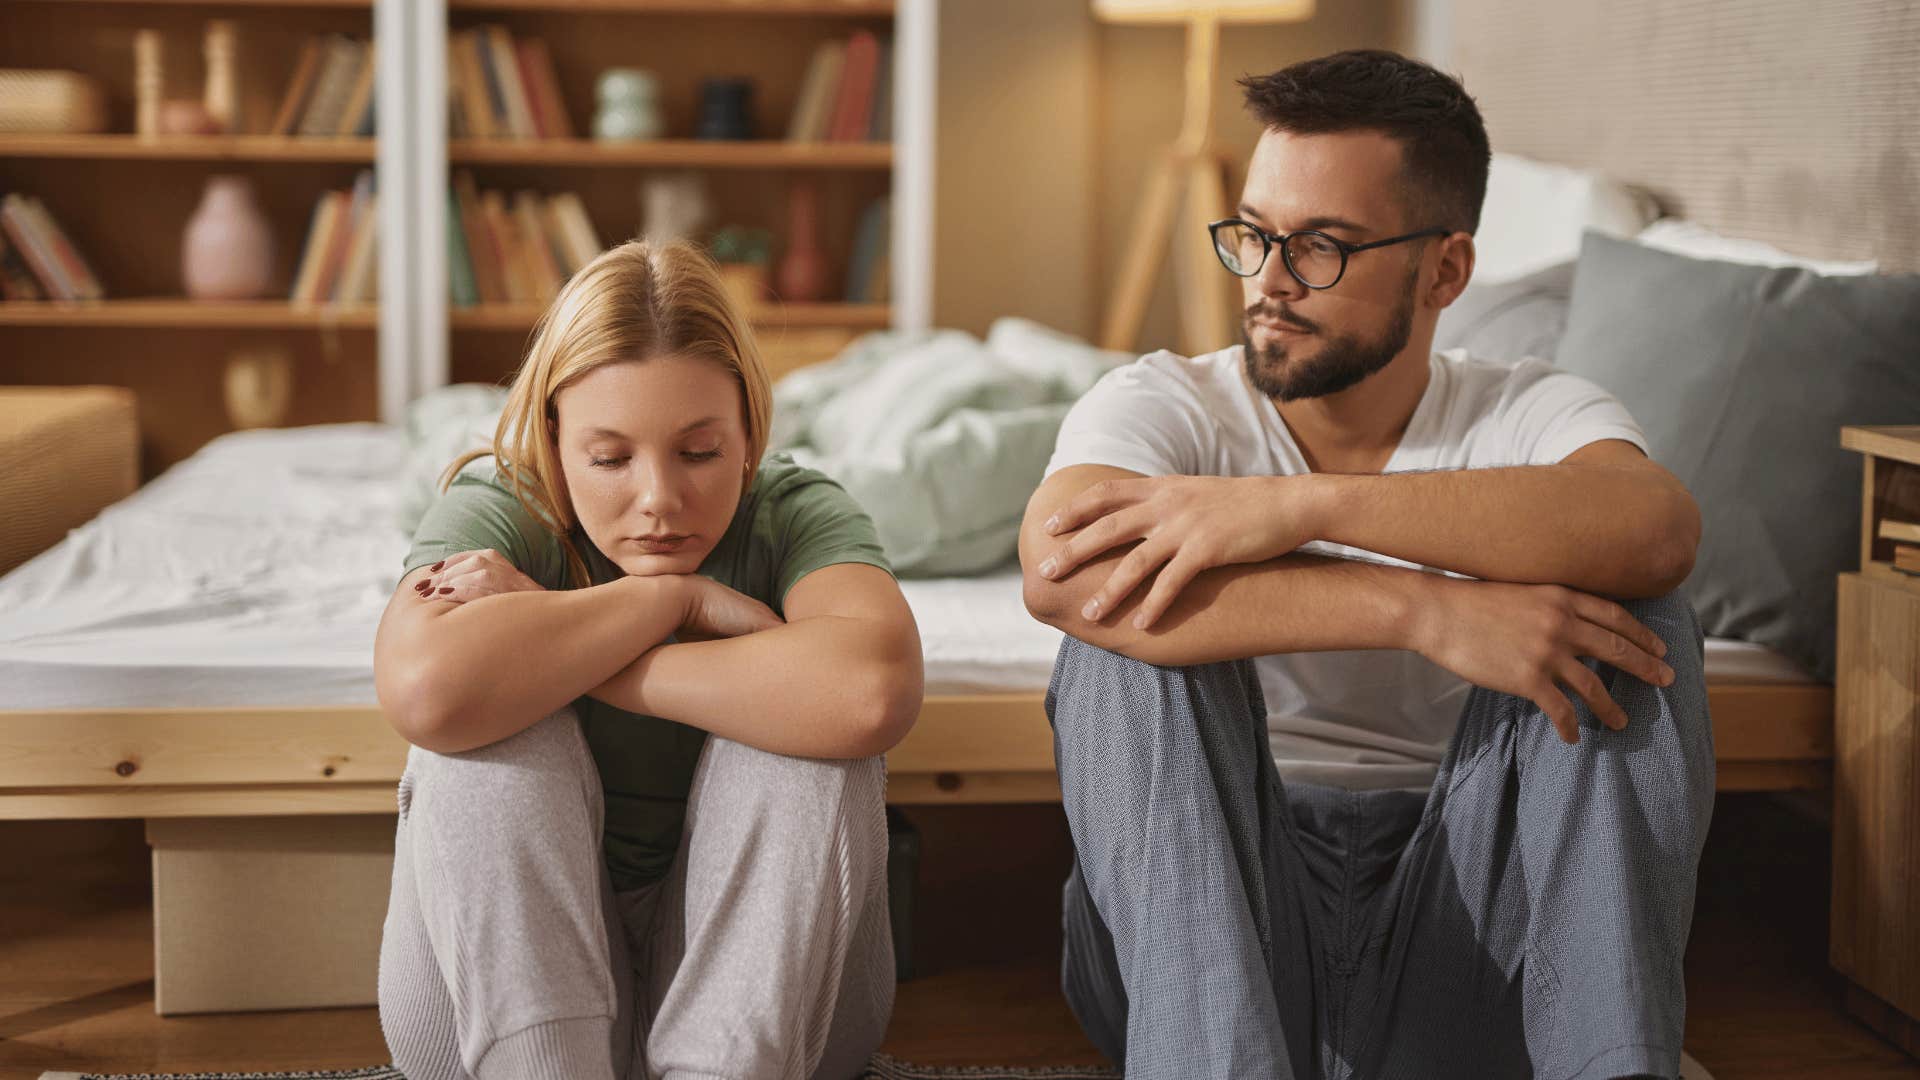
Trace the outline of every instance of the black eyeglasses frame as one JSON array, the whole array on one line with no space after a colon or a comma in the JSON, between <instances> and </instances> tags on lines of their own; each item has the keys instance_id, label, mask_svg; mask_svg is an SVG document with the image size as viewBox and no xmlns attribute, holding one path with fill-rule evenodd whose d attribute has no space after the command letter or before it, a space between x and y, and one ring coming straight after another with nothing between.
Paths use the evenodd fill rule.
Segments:
<instances>
[{"instance_id":1,"label":"black eyeglasses frame","mask_svg":"<svg viewBox=\"0 0 1920 1080\"><path fill-rule=\"evenodd\" d=\"M1207 227L1214 252L1228 272L1243 278L1254 277L1261 273L1276 246L1282 253L1283 264L1293 278L1306 288L1320 290L1332 288L1342 280L1352 254L1431 236L1446 236L1454 230L1436 226L1379 240L1356 244L1345 241L1317 229L1306 229L1284 234L1271 233L1251 222L1238 218L1229 218L1209 223ZM1321 237L1341 252L1340 268L1333 280L1322 286L1307 281L1295 268L1287 251L1287 241L1302 235ZM1218 230L1229 225L1245 226L1259 236L1264 244L1262 259L1252 272L1243 274L1228 266L1218 240Z\"/></svg>"}]
</instances>

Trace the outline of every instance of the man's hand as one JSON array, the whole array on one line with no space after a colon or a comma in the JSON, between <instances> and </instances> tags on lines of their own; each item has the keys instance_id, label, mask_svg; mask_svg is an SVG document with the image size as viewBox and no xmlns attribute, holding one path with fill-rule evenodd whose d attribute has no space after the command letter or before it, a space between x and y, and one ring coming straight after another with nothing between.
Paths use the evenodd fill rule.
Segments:
<instances>
[{"instance_id":1,"label":"man's hand","mask_svg":"<svg viewBox=\"0 0 1920 1080\"><path fill-rule=\"evenodd\" d=\"M1039 575L1055 581L1083 563L1116 546L1140 540L1083 608L1083 616L1096 622L1116 610L1125 598L1157 571L1157 577L1135 615L1133 625L1142 631L1152 626L1199 573L1217 566L1260 562L1285 555L1316 537L1300 477L1239 478L1169 476L1106 480L1089 487L1048 519L1045 530L1051 535L1080 531L1040 563Z\"/></svg>"},{"instance_id":2,"label":"man's hand","mask_svg":"<svg viewBox=\"0 0 1920 1080\"><path fill-rule=\"evenodd\" d=\"M1658 687L1672 684L1674 671L1660 660L1667 650L1660 638L1616 603L1558 585L1522 585L1434 576L1429 600L1415 614L1414 639L1418 652L1473 684L1532 700L1548 715L1564 743L1578 743L1577 715L1563 686L1586 701L1594 716L1612 730L1623 730L1628 720L1597 674L1579 661L1591 656Z\"/></svg>"},{"instance_id":3,"label":"man's hand","mask_svg":"<svg viewBox=\"0 0 1920 1080\"><path fill-rule=\"evenodd\" d=\"M784 621L764 603L699 574L680 575L686 588L685 615L676 636L683 641L738 637L783 625Z\"/></svg>"}]
</instances>

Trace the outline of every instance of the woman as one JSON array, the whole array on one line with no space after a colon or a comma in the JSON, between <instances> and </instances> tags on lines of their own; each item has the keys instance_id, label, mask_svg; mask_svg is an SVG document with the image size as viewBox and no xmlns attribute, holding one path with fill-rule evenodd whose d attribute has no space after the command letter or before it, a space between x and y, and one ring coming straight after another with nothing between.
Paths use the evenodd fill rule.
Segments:
<instances>
[{"instance_id":1,"label":"woman","mask_svg":"<svg viewBox=\"0 0 1920 1080\"><path fill-rule=\"evenodd\" d=\"M865 515L837 484L776 454L763 462L771 394L749 332L705 257L689 246L629 243L604 253L571 279L543 318L497 428L489 463L454 462L442 496L422 521L376 638L376 683L383 710L413 748L402 780L394 878L380 962L380 1018L396 1064L412 1078L841 1077L856 1075L880 1040L892 1005L893 963L885 895L884 752L904 735L918 709L923 679L918 634Z\"/></svg>"}]
</instances>

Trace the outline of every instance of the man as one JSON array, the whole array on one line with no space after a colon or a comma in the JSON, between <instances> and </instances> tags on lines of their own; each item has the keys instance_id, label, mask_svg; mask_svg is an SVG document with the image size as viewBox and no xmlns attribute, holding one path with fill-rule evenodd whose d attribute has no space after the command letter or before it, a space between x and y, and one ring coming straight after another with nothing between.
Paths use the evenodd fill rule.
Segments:
<instances>
[{"instance_id":1,"label":"man","mask_svg":"<svg viewBox=\"0 0 1920 1080\"><path fill-rule=\"evenodd\" d=\"M1430 351L1436 317L1468 284L1490 152L1478 109L1455 80L1391 52L1341 53L1243 81L1248 106L1264 124L1235 218L1212 227L1222 264L1244 278L1245 344L1194 359L1159 352L1112 372L1072 410L1020 536L1028 609L1066 632L1047 700L1077 864L1065 887L1064 990L1090 1038L1134 1077L1675 1077L1685 1014L1681 964L1714 785L1699 624L1675 590L1691 569L1700 519L1688 492L1645 454L1644 438L1626 411L1599 387L1536 361L1495 363Z\"/></svg>"}]
</instances>

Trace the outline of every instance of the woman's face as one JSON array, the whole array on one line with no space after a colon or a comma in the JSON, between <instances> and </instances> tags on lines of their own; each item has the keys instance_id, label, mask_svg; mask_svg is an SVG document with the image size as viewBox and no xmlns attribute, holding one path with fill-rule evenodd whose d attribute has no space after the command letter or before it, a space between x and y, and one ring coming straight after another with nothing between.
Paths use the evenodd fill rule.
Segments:
<instances>
[{"instance_id":1,"label":"woman's face","mask_svg":"<svg viewBox=\"0 0 1920 1080\"><path fill-rule=\"evenodd\" d=\"M604 365L562 390L556 397L558 455L573 511L593 545L629 575L685 574L695 571L728 528L742 496L747 442L739 385L730 371L715 363L665 354L645 360Z\"/></svg>"}]
</instances>

